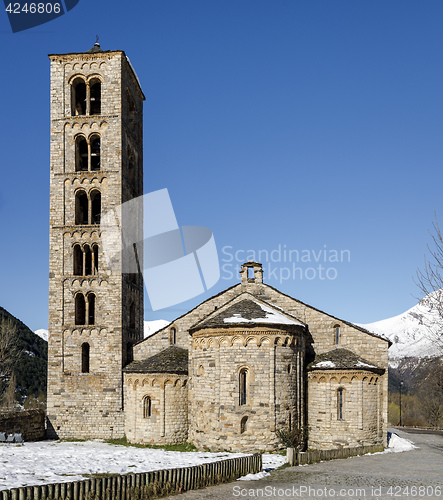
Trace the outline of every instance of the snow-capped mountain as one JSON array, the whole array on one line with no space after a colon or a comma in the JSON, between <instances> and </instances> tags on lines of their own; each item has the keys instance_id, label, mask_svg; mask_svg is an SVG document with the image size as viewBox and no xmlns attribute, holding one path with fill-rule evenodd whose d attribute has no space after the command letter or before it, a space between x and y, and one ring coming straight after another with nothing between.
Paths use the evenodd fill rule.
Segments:
<instances>
[{"instance_id":1,"label":"snow-capped mountain","mask_svg":"<svg viewBox=\"0 0 443 500\"><path fill-rule=\"evenodd\" d=\"M416 305L407 311L397 316L391 318L368 324L361 324L362 327L374 333L383 335L389 338L393 344L389 350L389 356L390 360L397 360L408 357L415 357L419 358L440 356L443 355L443 316L439 310L441 306L437 306L436 296L431 294L423 299Z\"/></svg>"},{"instance_id":2,"label":"snow-capped mountain","mask_svg":"<svg viewBox=\"0 0 443 500\"><path fill-rule=\"evenodd\" d=\"M44 340L47 341L48 341L48 330L44 329L39 329L34 332L34 333Z\"/></svg>"},{"instance_id":3,"label":"snow-capped mountain","mask_svg":"<svg viewBox=\"0 0 443 500\"><path fill-rule=\"evenodd\" d=\"M153 320L151 321L144 321L144 338L145 338L149 337L169 324L170 324L170 322L166 320Z\"/></svg>"}]
</instances>

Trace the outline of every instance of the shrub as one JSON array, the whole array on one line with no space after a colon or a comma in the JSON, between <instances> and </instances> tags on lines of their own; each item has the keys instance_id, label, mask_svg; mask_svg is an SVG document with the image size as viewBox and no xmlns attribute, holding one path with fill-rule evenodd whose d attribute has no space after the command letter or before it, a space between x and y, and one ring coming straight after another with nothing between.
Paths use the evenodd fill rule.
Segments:
<instances>
[{"instance_id":1,"label":"shrub","mask_svg":"<svg viewBox=\"0 0 443 500\"><path fill-rule=\"evenodd\" d=\"M280 429L276 431L276 436L281 442L284 447L289 448L294 448L297 450L301 450L303 447L307 438L307 431L302 428L296 427L291 429L285 428Z\"/></svg>"}]
</instances>

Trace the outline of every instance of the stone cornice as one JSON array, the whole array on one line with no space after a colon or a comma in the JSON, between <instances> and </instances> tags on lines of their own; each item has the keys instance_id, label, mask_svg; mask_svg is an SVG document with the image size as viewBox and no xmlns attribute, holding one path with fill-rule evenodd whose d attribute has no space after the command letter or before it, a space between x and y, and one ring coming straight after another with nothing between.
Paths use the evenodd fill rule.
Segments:
<instances>
[{"instance_id":1,"label":"stone cornice","mask_svg":"<svg viewBox=\"0 0 443 500\"><path fill-rule=\"evenodd\" d=\"M271 331L268 329L253 332L235 329L237 330L230 330L229 333L225 332L220 333L215 331L209 334L197 336L195 334L192 339L192 344L193 348L205 348L215 344L215 345L220 346L226 343L230 348L237 342L239 342L245 347L253 342L259 347L264 344L271 346L277 345L288 346L294 346L299 345L299 336L291 335L286 332L278 331Z\"/></svg>"},{"instance_id":2,"label":"stone cornice","mask_svg":"<svg viewBox=\"0 0 443 500\"><path fill-rule=\"evenodd\" d=\"M366 380L370 383L378 383L381 375L363 370L344 370L317 370L314 372L308 372L308 378L309 382L329 382L334 381L331 379L336 379L335 381L340 383L345 382L352 382L353 380L364 381Z\"/></svg>"},{"instance_id":3,"label":"stone cornice","mask_svg":"<svg viewBox=\"0 0 443 500\"><path fill-rule=\"evenodd\" d=\"M170 384L176 387L184 387L187 383L188 379L188 375L182 375L163 373L158 373L147 375L143 374L129 373L124 373L124 379L126 385L130 385L135 390L138 386L143 387L157 387L164 388L166 384Z\"/></svg>"},{"instance_id":4,"label":"stone cornice","mask_svg":"<svg viewBox=\"0 0 443 500\"><path fill-rule=\"evenodd\" d=\"M48 54L49 59L52 61L56 61L58 60L63 62L80 61L94 61L98 59L104 60L108 60L117 55L125 56L124 51L119 50L115 51L105 51L88 53L88 52L73 53L57 54Z\"/></svg>"},{"instance_id":5,"label":"stone cornice","mask_svg":"<svg viewBox=\"0 0 443 500\"><path fill-rule=\"evenodd\" d=\"M225 337L241 335L249 336L253 335L260 336L266 335L281 336L290 336L296 338L300 337L301 332L294 329L283 329L280 325L252 326L246 323L244 327L240 325L221 327L201 329L192 333L192 337L196 339L199 338L214 337L218 336L221 337Z\"/></svg>"}]
</instances>

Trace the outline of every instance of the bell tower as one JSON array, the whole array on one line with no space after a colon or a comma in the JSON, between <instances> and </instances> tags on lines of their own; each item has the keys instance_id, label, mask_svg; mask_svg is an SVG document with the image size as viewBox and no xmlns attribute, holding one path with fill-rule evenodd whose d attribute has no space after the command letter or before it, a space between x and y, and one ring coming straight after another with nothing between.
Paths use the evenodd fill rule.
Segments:
<instances>
[{"instance_id":1,"label":"bell tower","mask_svg":"<svg viewBox=\"0 0 443 500\"><path fill-rule=\"evenodd\" d=\"M122 369L132 358L132 345L143 338L143 280L140 272L123 273L116 266L109 267L104 255L101 219L108 212L117 211L122 204L143 195L143 103L145 99L134 69L123 51L103 51L97 42L92 49L83 53L55 54L49 56L51 64L51 93L50 229L48 381L48 435L62 438L100 438L121 437L124 433ZM119 220L119 234L123 235L126 222L130 224L139 241L143 240L143 215L141 209L131 215L132 221ZM135 256L141 271L143 255ZM118 247L123 241L117 243L117 260L122 257Z\"/></svg>"}]
</instances>

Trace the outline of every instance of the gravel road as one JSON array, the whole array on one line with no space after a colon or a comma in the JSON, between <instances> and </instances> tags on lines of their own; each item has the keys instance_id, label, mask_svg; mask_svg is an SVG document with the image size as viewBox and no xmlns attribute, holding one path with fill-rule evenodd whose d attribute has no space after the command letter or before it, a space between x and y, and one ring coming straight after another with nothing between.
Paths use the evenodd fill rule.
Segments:
<instances>
[{"instance_id":1,"label":"gravel road","mask_svg":"<svg viewBox=\"0 0 443 500\"><path fill-rule=\"evenodd\" d=\"M414 450L400 453L376 454L331 461L298 467L288 467L274 471L269 476L257 481L239 481L180 494L179 498L184 500L199 499L208 499L225 500L239 498L254 498L315 499L336 498L349 500L366 499L374 500L413 499L425 499L436 498L443 500L443 432L411 430L392 430L400 436L413 442L418 448Z\"/></svg>"}]
</instances>

